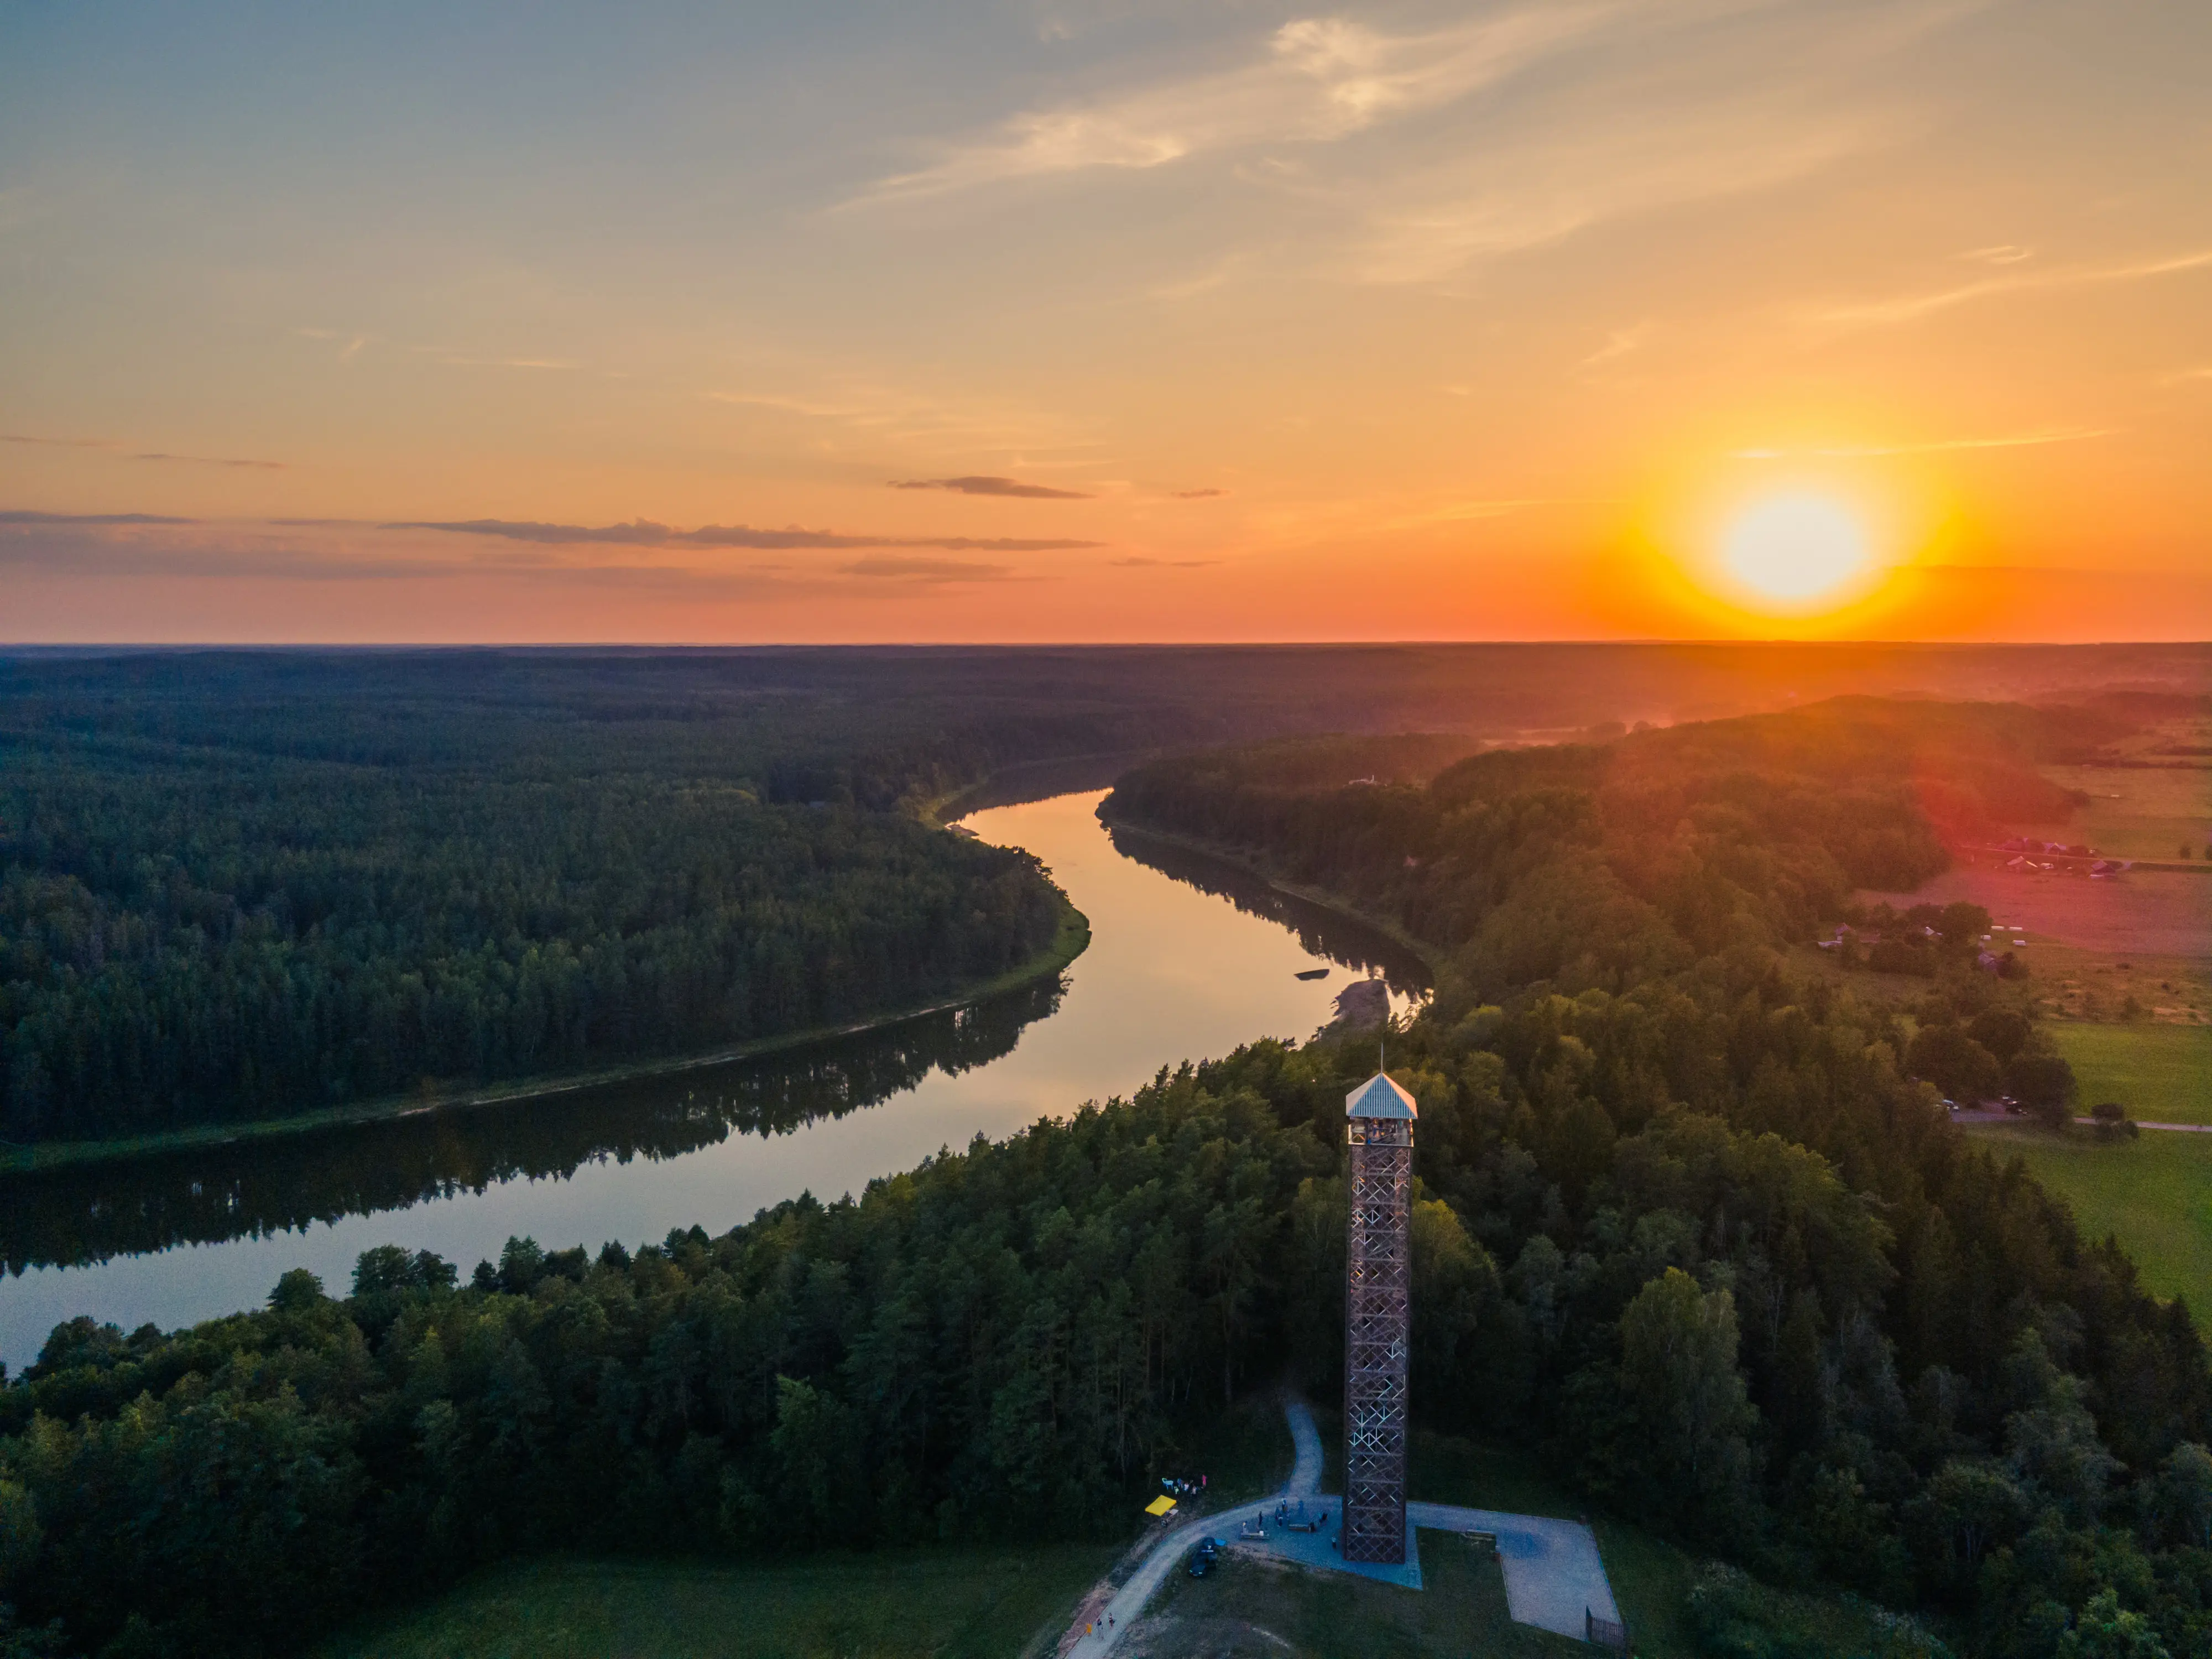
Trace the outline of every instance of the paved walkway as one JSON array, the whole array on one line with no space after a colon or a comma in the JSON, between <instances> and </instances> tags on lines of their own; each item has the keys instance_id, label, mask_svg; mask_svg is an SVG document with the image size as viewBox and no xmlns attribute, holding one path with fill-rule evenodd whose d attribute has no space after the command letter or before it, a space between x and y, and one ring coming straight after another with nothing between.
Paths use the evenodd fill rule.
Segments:
<instances>
[{"instance_id":1,"label":"paved walkway","mask_svg":"<svg viewBox=\"0 0 2212 1659\"><path fill-rule=\"evenodd\" d=\"M1580 1640L1586 1637L1585 1612L1617 1624L1620 1619L1592 1530L1582 1522L1413 1501L1407 1506L1413 1527L1455 1532L1487 1531L1496 1535L1511 1619Z\"/></svg>"},{"instance_id":2,"label":"paved walkway","mask_svg":"<svg viewBox=\"0 0 2212 1659\"><path fill-rule=\"evenodd\" d=\"M1324 1456L1321 1439L1309 1406L1303 1399L1292 1396L1285 1401L1285 1412L1295 1450L1294 1467L1285 1489L1285 1495L1295 1497L1319 1493Z\"/></svg>"},{"instance_id":3,"label":"paved walkway","mask_svg":"<svg viewBox=\"0 0 2212 1659\"><path fill-rule=\"evenodd\" d=\"M1618 1622L1618 1612L1592 1532L1580 1522L1423 1503L1408 1504L1408 1562L1402 1569L1345 1563L1332 1549L1328 1528L1316 1534L1285 1533L1273 1527L1274 1507L1284 1499L1317 1497L1322 1472L1322 1447L1310 1411L1302 1399L1285 1401L1285 1413L1295 1449L1293 1471L1281 1492L1169 1528L1158 1537L1127 1582L1096 1611L1092 1629L1060 1650L1069 1659L1102 1659L1113 1650L1171 1573L1182 1570L1188 1550L1207 1534L1234 1543L1245 1522L1259 1520L1270 1528L1266 1543L1251 1545L1306 1565L1371 1577L1417 1589L1421 1586L1414 1529L1490 1531L1497 1535L1510 1615L1515 1620L1580 1639L1586 1634L1585 1610Z\"/></svg>"}]
</instances>

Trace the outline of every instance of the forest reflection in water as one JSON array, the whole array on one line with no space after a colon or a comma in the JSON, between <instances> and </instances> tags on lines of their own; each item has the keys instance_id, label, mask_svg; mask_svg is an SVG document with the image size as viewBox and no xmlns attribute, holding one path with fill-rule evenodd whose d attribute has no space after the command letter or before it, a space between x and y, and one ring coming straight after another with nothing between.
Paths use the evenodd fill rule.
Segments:
<instances>
[{"instance_id":1,"label":"forest reflection in water","mask_svg":"<svg viewBox=\"0 0 2212 1659\"><path fill-rule=\"evenodd\" d=\"M1103 780L1060 771L1019 781L1049 796L974 802L968 823L987 839L1036 852L1092 923L1092 944L1063 975L981 1004L775 1055L480 1107L0 1180L0 1363L27 1364L57 1322L76 1316L167 1328L252 1304L286 1269L305 1266L339 1289L360 1249L387 1243L435 1250L466 1269L510 1235L532 1235L550 1246L657 1239L672 1226L725 1228L803 1190L833 1198L981 1134L996 1137L1132 1089L1163 1066L1218 1054L1259 1037L1304 1038L1323 1022L1346 974L1381 973L1402 1010L1426 988L1419 959L1363 924L1273 890L1237 867L1127 833L1112 839L1095 815Z\"/></svg>"},{"instance_id":2,"label":"forest reflection in water","mask_svg":"<svg viewBox=\"0 0 2212 1659\"><path fill-rule=\"evenodd\" d=\"M266 1235L347 1216L398 1210L520 1179L565 1178L588 1164L674 1159L738 1135L781 1136L884 1103L917 1086L934 1071L955 1077L1009 1054L1026 1027L1058 1010L1066 981L1057 976L987 1001L762 1059L296 1136L273 1137L0 1181L0 1262L9 1270L90 1263L186 1244ZM1376 930L1274 889L1233 865L1125 830L1108 830L1115 853L1294 933L1304 951L1384 979L1400 994L1417 996L1427 983L1420 959Z\"/></svg>"},{"instance_id":3,"label":"forest reflection in water","mask_svg":"<svg viewBox=\"0 0 2212 1659\"><path fill-rule=\"evenodd\" d=\"M1427 966L1415 951L1373 927L1328 908L1276 889L1241 867L1224 860L1109 823L1105 827L1115 851L1207 894L1228 899L1239 912L1280 925L1293 933L1304 951L1383 979L1395 994L1418 1000L1431 987Z\"/></svg>"},{"instance_id":4,"label":"forest reflection in water","mask_svg":"<svg viewBox=\"0 0 2212 1659\"><path fill-rule=\"evenodd\" d=\"M988 1001L776 1056L315 1133L278 1137L0 1181L0 1262L16 1273L29 1266L75 1265L188 1243L265 1234L345 1216L397 1209L514 1180L571 1176L584 1164L676 1158L739 1134L782 1135L879 1103L915 1087L934 1069L955 1076L1010 1053L1025 1026L1054 1012L1064 989L1057 975Z\"/></svg>"}]
</instances>

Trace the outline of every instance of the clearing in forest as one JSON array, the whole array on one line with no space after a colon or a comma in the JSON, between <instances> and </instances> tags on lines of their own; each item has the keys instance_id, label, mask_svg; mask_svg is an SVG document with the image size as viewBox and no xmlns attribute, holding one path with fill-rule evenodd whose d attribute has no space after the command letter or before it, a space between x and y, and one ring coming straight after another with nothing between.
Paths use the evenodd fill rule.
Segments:
<instances>
[{"instance_id":1,"label":"clearing in forest","mask_svg":"<svg viewBox=\"0 0 2212 1659\"><path fill-rule=\"evenodd\" d=\"M2097 1241L2112 1234L2137 1266L2143 1286L2162 1297L2184 1296L2200 1328L2212 1333L2212 1134L2147 1131L2136 1139L2103 1145L2084 1135L2059 1139L2037 1131L1992 1126L1968 1132L2003 1144L1996 1149L2007 1157L2017 1153L2047 1188L2067 1200L2085 1237Z\"/></svg>"}]
</instances>

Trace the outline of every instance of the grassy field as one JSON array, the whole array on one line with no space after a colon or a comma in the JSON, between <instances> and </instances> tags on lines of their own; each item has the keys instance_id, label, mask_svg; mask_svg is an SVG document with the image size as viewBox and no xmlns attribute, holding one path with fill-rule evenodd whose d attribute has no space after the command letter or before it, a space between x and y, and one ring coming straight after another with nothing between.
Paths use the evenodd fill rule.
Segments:
<instances>
[{"instance_id":1,"label":"grassy field","mask_svg":"<svg viewBox=\"0 0 2212 1659\"><path fill-rule=\"evenodd\" d=\"M2124 1024L2063 1023L2048 1028L2081 1082L2082 1110L2102 1101L2117 1101L2138 1120L2190 1123L2212 1123L2212 1028L2142 1023Z\"/></svg>"},{"instance_id":2,"label":"grassy field","mask_svg":"<svg viewBox=\"0 0 2212 1659\"><path fill-rule=\"evenodd\" d=\"M1417 1433L1410 1451L1408 1475L1410 1494L1421 1500L1570 1519L1583 1517L1584 1510L1574 1495L1521 1451L1444 1437ZM1638 1652L1650 1659L1691 1659L1697 1650L1679 1620L1696 1563L1682 1551L1639 1528L1600 1516L1590 1517L1611 1587ZM1422 1539L1425 1577L1431 1538ZM1496 1580L1498 1570L1492 1564L1487 1573Z\"/></svg>"},{"instance_id":3,"label":"grassy field","mask_svg":"<svg viewBox=\"0 0 2212 1659\"><path fill-rule=\"evenodd\" d=\"M1447 1532L1419 1534L1425 1589L1413 1593L1340 1574L1300 1572L1231 1551L1217 1573L1200 1581L1178 1573L1121 1649L1133 1659L1561 1659L1593 1651L1583 1644L1510 1621L1499 1564ZM1571 1519L1581 1511L1577 1499L1523 1451L1417 1432L1409 1456L1409 1487L1416 1498ZM1691 1555L1638 1527L1598 1517L1594 1522L1608 1578L1643 1659L1699 1659L1699 1650L1680 1618L1697 1563ZM1805 1644L1801 1652L1844 1658L1873 1650L1864 1612L1836 1597L1772 1592L1770 1598ZM1316 1413L1335 1463L1334 1425L1326 1413Z\"/></svg>"},{"instance_id":4,"label":"grassy field","mask_svg":"<svg viewBox=\"0 0 2212 1659\"><path fill-rule=\"evenodd\" d=\"M1113 1547L1060 1546L992 1550L948 1548L830 1556L756 1565L558 1559L518 1565L483 1574L423 1608L393 1620L358 1627L319 1649L319 1659L1014 1659L1037 1633L1065 1617L1117 1554Z\"/></svg>"},{"instance_id":5,"label":"grassy field","mask_svg":"<svg viewBox=\"0 0 2212 1659\"><path fill-rule=\"evenodd\" d=\"M2201 758L2173 753L2176 746L2201 746L2212 742L2212 721L2196 715L2161 721L2113 746L2119 755L2148 764L2128 767L2055 767L2045 769L2053 780L2089 798L2064 824L2029 827L2027 832L2067 842L2085 842L2118 857L2166 860L2175 859L2182 842L2200 858L2212 831L2212 773L2203 769Z\"/></svg>"},{"instance_id":6,"label":"grassy field","mask_svg":"<svg viewBox=\"0 0 2212 1659\"><path fill-rule=\"evenodd\" d=\"M1081 1596L1116 1558L1111 1547L893 1550L748 1565L555 1559L488 1571L422 1609L358 1626L317 1650L317 1659L1009 1659L1046 1655ZM1450 1534L1424 1531L1419 1540L1425 1589L1413 1593L1338 1574L1305 1573L1234 1555L1213 1577L1196 1582L1178 1572L1122 1647L1132 1659L1566 1659L1583 1645L1510 1621L1499 1565ZM1615 1596L1644 1659L1698 1659L1680 1613L1697 1563L1682 1551L1639 1528L1601 1518L1594 1522ZM1408 1474L1417 1498L1571 1518L1577 1502L1523 1451L1417 1433ZM1280 1474L1261 1443L1263 1416L1283 1440L1275 1405L1263 1401L1223 1423L1221 1437L1194 1451L1237 1453L1218 1474L1239 1486ZM1865 1651L1863 1614L1838 1598L1776 1594L1797 1630L1814 1634L1808 1654Z\"/></svg>"},{"instance_id":7,"label":"grassy field","mask_svg":"<svg viewBox=\"0 0 2212 1659\"><path fill-rule=\"evenodd\" d=\"M2023 1157L2032 1171L2052 1191L2067 1198L2084 1233L2095 1239L2113 1234L2137 1264L2144 1286L2162 1296L2185 1295L2201 1328L2212 1333L2212 1134L2145 1132L2136 1140L2105 1145L2087 1139L2057 1141L2033 1131L1993 1127L1970 1131Z\"/></svg>"}]
</instances>

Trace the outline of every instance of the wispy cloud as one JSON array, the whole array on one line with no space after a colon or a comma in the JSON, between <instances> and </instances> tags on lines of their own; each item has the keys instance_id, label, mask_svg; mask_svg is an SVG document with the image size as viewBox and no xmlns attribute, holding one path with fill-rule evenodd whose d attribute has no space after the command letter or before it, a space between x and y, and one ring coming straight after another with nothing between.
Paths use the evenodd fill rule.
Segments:
<instances>
[{"instance_id":1,"label":"wispy cloud","mask_svg":"<svg viewBox=\"0 0 2212 1659\"><path fill-rule=\"evenodd\" d=\"M288 463L247 458L206 456L152 451L125 452L125 447L118 441L94 438L58 438L18 434L0 434L0 443L113 453L117 458L139 462L167 463L237 469L276 471L289 470Z\"/></svg>"},{"instance_id":2,"label":"wispy cloud","mask_svg":"<svg viewBox=\"0 0 2212 1659\"><path fill-rule=\"evenodd\" d=\"M970 475L941 478L894 481L890 487L902 490L943 490L973 495L1061 500L1092 500L1089 492L1065 489L1023 482L1006 477Z\"/></svg>"},{"instance_id":3,"label":"wispy cloud","mask_svg":"<svg viewBox=\"0 0 2212 1659\"><path fill-rule=\"evenodd\" d=\"M543 544L443 545L417 536L404 543L379 544L322 532L375 531L385 527L343 520L301 525L290 534L273 520L209 522L143 514L66 514L0 510L0 569L26 575L305 583L477 580L581 585L613 591L661 590L725 597L849 592L854 582L922 590L962 584L1024 580L1024 573L1009 564L977 560L878 554L827 567L768 562L687 562L664 548L639 556L628 546Z\"/></svg>"},{"instance_id":4,"label":"wispy cloud","mask_svg":"<svg viewBox=\"0 0 2212 1659\"><path fill-rule=\"evenodd\" d=\"M110 449L117 447L107 440L79 438L76 439L48 437L18 434L0 434L0 443L32 447L82 449Z\"/></svg>"},{"instance_id":5,"label":"wispy cloud","mask_svg":"<svg viewBox=\"0 0 2212 1659\"><path fill-rule=\"evenodd\" d=\"M647 520L599 526L485 519L460 521L391 521L378 527L396 531L429 531L548 544L606 544L775 550L858 550L873 548L912 548L948 551L1037 552L1094 549L1104 544L1082 539L902 535L896 533L844 533L791 526L783 529L709 525L686 531Z\"/></svg>"},{"instance_id":6,"label":"wispy cloud","mask_svg":"<svg viewBox=\"0 0 2212 1659\"><path fill-rule=\"evenodd\" d=\"M0 519L0 569L48 576L299 583L444 581L459 579L560 582L628 590L669 588L725 596L828 590L835 584L823 577L781 578L768 567L704 568L668 562L592 560L564 562L505 557L424 556L417 551L398 557L260 536L252 529L219 528L185 536L144 533L118 535L95 522L18 527Z\"/></svg>"},{"instance_id":7,"label":"wispy cloud","mask_svg":"<svg viewBox=\"0 0 2212 1659\"><path fill-rule=\"evenodd\" d=\"M1225 496L1229 492L1217 486L1197 489L1169 492L1173 499L1188 501L1216 498Z\"/></svg>"},{"instance_id":8,"label":"wispy cloud","mask_svg":"<svg viewBox=\"0 0 2212 1659\"><path fill-rule=\"evenodd\" d=\"M583 367L579 362L563 359L474 354L434 347L415 347L413 352L442 366L542 371L574 371Z\"/></svg>"},{"instance_id":9,"label":"wispy cloud","mask_svg":"<svg viewBox=\"0 0 2212 1659\"><path fill-rule=\"evenodd\" d=\"M1113 568L1206 568L1220 563L1218 560L1164 560L1138 556L1114 559L1108 562Z\"/></svg>"},{"instance_id":10,"label":"wispy cloud","mask_svg":"<svg viewBox=\"0 0 2212 1659\"><path fill-rule=\"evenodd\" d=\"M1615 0L1527 7L1442 29L1391 34L1339 16L1287 21L1273 32L1258 59L1236 68L1133 89L1095 101L1024 112L981 137L952 146L933 165L879 180L860 200L922 197L1001 181L1097 168L1152 168L1200 154L1267 143L1327 142L1462 99L1583 40L1626 9Z\"/></svg>"},{"instance_id":11,"label":"wispy cloud","mask_svg":"<svg viewBox=\"0 0 2212 1659\"><path fill-rule=\"evenodd\" d=\"M881 179L848 207L1054 176L1153 170L1213 155L1232 161L1239 184L1278 196L1308 228L1260 256L1252 245L1212 250L1188 282L1149 288L1153 297L1184 298L1232 282L1297 275L1385 283L1440 281L1480 260L1541 247L1603 222L1779 186L1919 131L1926 117L1883 70L1929 37L2000 0L1863 0L1850 6L1807 7L1769 0L1569 0L1563 3L1504 5L1440 27L1400 27L1340 16L1307 17L1279 26L1239 65L1035 106L980 134L949 143L929 165ZM1340 143L1390 125L1389 141Z\"/></svg>"},{"instance_id":12,"label":"wispy cloud","mask_svg":"<svg viewBox=\"0 0 2212 1659\"><path fill-rule=\"evenodd\" d=\"M204 465L232 469L276 471L289 470L287 463L253 459L205 456L156 452L137 452L126 457L134 461Z\"/></svg>"},{"instance_id":13,"label":"wispy cloud","mask_svg":"<svg viewBox=\"0 0 2212 1659\"><path fill-rule=\"evenodd\" d=\"M1859 445L1783 448L1750 448L1735 452L1735 459L1758 460L1803 457L1821 458L1863 458L2035 447L2081 441L2113 435L2118 429L2106 428L2066 427L2041 428L2018 434L1949 439L1889 445Z\"/></svg>"},{"instance_id":14,"label":"wispy cloud","mask_svg":"<svg viewBox=\"0 0 2212 1659\"><path fill-rule=\"evenodd\" d=\"M1569 498L1535 497L1468 500L1449 502L1391 518L1382 527L1395 529L1415 528L1430 525L1498 519L1536 507L1572 504Z\"/></svg>"},{"instance_id":15,"label":"wispy cloud","mask_svg":"<svg viewBox=\"0 0 2212 1659\"><path fill-rule=\"evenodd\" d=\"M367 335L317 327L300 326L292 331L296 336L324 342L341 343L337 356L341 363L349 363L368 345L369 338Z\"/></svg>"},{"instance_id":16,"label":"wispy cloud","mask_svg":"<svg viewBox=\"0 0 2212 1659\"><path fill-rule=\"evenodd\" d=\"M1639 349L1650 327L1647 320L1626 328L1611 331L1602 344L1580 360L1577 368L1595 367L1627 355Z\"/></svg>"},{"instance_id":17,"label":"wispy cloud","mask_svg":"<svg viewBox=\"0 0 2212 1659\"><path fill-rule=\"evenodd\" d=\"M1371 205L1352 255L1350 274L1360 280L1389 283L1437 280L1480 259L1532 251L1604 223L1691 204L1773 189L1894 138L1895 118L1856 107L1808 108L1802 97L1756 85L1734 91L1676 90L1647 100L1631 119L1614 112L1562 110L1527 131L1399 174L1382 191L1363 192Z\"/></svg>"},{"instance_id":18,"label":"wispy cloud","mask_svg":"<svg viewBox=\"0 0 2212 1659\"><path fill-rule=\"evenodd\" d=\"M68 514L26 510L0 510L0 525L21 526L185 526L199 522L193 519L133 513L86 514Z\"/></svg>"},{"instance_id":19,"label":"wispy cloud","mask_svg":"<svg viewBox=\"0 0 2212 1659\"><path fill-rule=\"evenodd\" d=\"M1057 415L1000 399L982 399L888 385L852 369L810 369L805 376L822 389L805 392L714 389L700 393L704 401L742 410L759 410L850 429L878 453L885 441L941 453L1003 453L1016 465L1023 456L1097 447Z\"/></svg>"},{"instance_id":20,"label":"wispy cloud","mask_svg":"<svg viewBox=\"0 0 2212 1659\"><path fill-rule=\"evenodd\" d=\"M839 568L843 574L868 579L897 580L925 585L997 581L1011 579L1015 574L1011 567L959 561L879 556L856 561Z\"/></svg>"},{"instance_id":21,"label":"wispy cloud","mask_svg":"<svg viewBox=\"0 0 2212 1659\"><path fill-rule=\"evenodd\" d=\"M1965 303L2008 294L2133 283L2212 267L2212 250L2199 250L2109 264L2079 264L2042 270L2028 270L1879 300L1826 305L1809 310L1809 319L1831 325L1877 325L1908 323Z\"/></svg>"}]
</instances>

